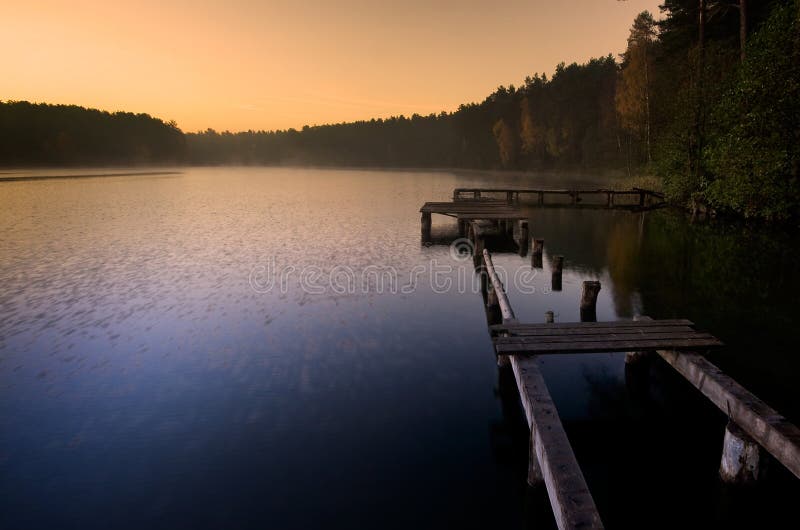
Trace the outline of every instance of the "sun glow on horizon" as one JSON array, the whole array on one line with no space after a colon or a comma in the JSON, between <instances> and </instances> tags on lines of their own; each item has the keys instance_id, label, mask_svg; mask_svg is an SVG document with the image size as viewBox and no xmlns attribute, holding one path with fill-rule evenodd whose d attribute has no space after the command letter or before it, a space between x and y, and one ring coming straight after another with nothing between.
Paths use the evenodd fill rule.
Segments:
<instances>
[{"instance_id":1,"label":"sun glow on horizon","mask_svg":"<svg viewBox=\"0 0 800 530\"><path fill-rule=\"evenodd\" d=\"M111 111L144 112L168 121L174 119L183 130L265 130L295 128L310 125L456 110L459 104L481 101L499 85L518 84L528 75L552 71L558 62L576 62L623 51L633 17L645 8L657 15L659 0L577 0L567 3L515 0L498 5L490 1L412 0L397 6L361 0L290 2L233 0L222 5L204 0L113 2L86 0L67 3L48 0L6 3L0 23L0 46L9 51L2 59L4 75L0 77L0 99L79 105Z\"/></svg>"}]
</instances>

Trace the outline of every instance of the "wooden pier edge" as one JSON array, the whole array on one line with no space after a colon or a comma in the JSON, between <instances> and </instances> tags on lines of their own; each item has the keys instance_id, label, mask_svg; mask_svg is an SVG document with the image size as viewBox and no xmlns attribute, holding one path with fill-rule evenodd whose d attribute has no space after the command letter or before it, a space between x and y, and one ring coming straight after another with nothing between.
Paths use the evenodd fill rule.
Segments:
<instances>
[{"instance_id":1,"label":"wooden pier edge","mask_svg":"<svg viewBox=\"0 0 800 530\"><path fill-rule=\"evenodd\" d=\"M658 355L662 358L712 402L743 430L799 479L800 477L800 430L781 415L743 387L698 353L681 352L670 350L657 350Z\"/></svg>"},{"instance_id":2,"label":"wooden pier edge","mask_svg":"<svg viewBox=\"0 0 800 530\"><path fill-rule=\"evenodd\" d=\"M517 384L531 434L531 442L548 494L558 529L591 528L604 528L595 504L574 454L542 375L538 367L536 357L511 355L511 364Z\"/></svg>"},{"instance_id":3,"label":"wooden pier edge","mask_svg":"<svg viewBox=\"0 0 800 530\"><path fill-rule=\"evenodd\" d=\"M509 355L510 364L514 374L522 404L530 430L532 454L528 458L535 458L546 487L558 529L583 528L603 528L597 509L576 459L542 375L538 367L535 356ZM504 288L494 267L490 253L483 248L484 265L501 310L504 324L511 324L517 322Z\"/></svg>"}]
</instances>

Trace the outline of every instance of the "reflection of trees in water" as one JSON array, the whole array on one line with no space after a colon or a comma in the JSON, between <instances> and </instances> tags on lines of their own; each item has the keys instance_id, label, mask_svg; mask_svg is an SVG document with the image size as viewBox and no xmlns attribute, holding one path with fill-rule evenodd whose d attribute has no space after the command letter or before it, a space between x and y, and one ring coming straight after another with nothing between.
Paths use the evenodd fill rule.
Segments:
<instances>
[{"instance_id":1,"label":"reflection of trees in water","mask_svg":"<svg viewBox=\"0 0 800 530\"><path fill-rule=\"evenodd\" d=\"M611 294L613 299L616 313L621 316L631 317L634 313L633 301L637 292L640 278L639 267L639 257L641 240L639 233L641 223L645 214L630 214L616 218L609 232L605 256L609 275L612 280Z\"/></svg>"},{"instance_id":2,"label":"reflection of trees in water","mask_svg":"<svg viewBox=\"0 0 800 530\"><path fill-rule=\"evenodd\" d=\"M686 317L718 336L727 344L725 350L712 358L720 367L751 390L791 418L800 418L800 397L793 390L800 372L800 360L794 353L792 330L800 320L800 309L796 302L800 289L800 256L798 235L718 222L690 224L684 216L666 211L648 215L638 265L639 277L637 281L642 296L643 312L655 318Z\"/></svg>"}]
</instances>

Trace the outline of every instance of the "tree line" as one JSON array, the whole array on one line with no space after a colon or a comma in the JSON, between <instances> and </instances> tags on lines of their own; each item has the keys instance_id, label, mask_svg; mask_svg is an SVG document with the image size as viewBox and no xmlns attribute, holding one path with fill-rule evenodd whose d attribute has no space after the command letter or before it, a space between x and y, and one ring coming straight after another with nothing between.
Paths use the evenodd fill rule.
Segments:
<instances>
[{"instance_id":1,"label":"tree line","mask_svg":"<svg viewBox=\"0 0 800 530\"><path fill-rule=\"evenodd\" d=\"M219 132L212 130L184 134L174 125L143 115L108 113L71 106L34 105L23 102L0 102L0 163L145 162L179 161L194 164L307 164L325 166L500 168L520 170L587 169L616 169L630 174L659 174L670 198L676 203L749 217L784 219L800 217L800 183L797 176L800 133L800 0L664 0L659 19L644 11L633 21L625 51L618 59L609 55L580 64L558 64L552 77L537 73L518 86L501 86L481 102L461 105L456 111L271 131Z\"/></svg>"},{"instance_id":2,"label":"tree line","mask_svg":"<svg viewBox=\"0 0 800 530\"><path fill-rule=\"evenodd\" d=\"M72 105L35 104L24 101L0 101L0 166L43 165L143 164L184 162L186 158L186 137L174 122L166 123L149 115L124 112L111 113Z\"/></svg>"}]
</instances>

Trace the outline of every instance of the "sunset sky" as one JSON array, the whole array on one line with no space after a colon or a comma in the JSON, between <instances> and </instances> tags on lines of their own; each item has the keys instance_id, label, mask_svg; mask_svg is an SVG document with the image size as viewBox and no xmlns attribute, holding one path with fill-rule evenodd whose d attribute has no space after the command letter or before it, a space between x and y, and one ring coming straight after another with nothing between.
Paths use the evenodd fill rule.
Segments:
<instances>
[{"instance_id":1,"label":"sunset sky","mask_svg":"<svg viewBox=\"0 0 800 530\"><path fill-rule=\"evenodd\" d=\"M139 0L135 2L99 0L23 1L1 0L0 17L0 100L70 103L110 110L145 112L177 123L186 132L211 127L220 130L274 129L371 118L455 110L460 103L480 101L499 85L517 84L535 72L551 73L557 63L578 61L623 50L634 15L647 8L657 16L659 0L523 0L409 0L383 3L377 0L228 0L222 3L203 0Z\"/></svg>"}]
</instances>

